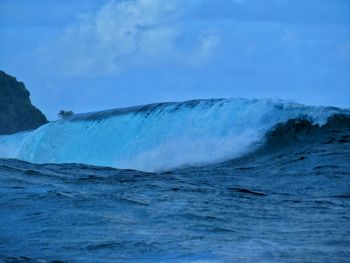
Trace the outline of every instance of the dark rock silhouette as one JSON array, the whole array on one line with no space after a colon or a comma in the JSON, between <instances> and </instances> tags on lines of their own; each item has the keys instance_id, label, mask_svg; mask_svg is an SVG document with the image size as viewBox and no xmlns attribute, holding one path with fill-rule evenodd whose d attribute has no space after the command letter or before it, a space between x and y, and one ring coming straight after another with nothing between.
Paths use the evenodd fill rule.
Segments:
<instances>
[{"instance_id":1,"label":"dark rock silhouette","mask_svg":"<svg viewBox=\"0 0 350 263\"><path fill-rule=\"evenodd\" d=\"M48 122L46 117L41 111L31 104L29 91L25 87L23 83L16 80L16 78L11 76L0 70L0 134L12 134L20 131L34 129Z\"/></svg>"}]
</instances>

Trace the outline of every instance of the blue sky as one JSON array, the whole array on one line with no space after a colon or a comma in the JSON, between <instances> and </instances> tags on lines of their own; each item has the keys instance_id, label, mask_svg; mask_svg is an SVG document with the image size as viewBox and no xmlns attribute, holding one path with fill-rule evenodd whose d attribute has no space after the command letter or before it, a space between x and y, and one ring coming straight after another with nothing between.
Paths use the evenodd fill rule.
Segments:
<instances>
[{"instance_id":1,"label":"blue sky","mask_svg":"<svg viewBox=\"0 0 350 263\"><path fill-rule=\"evenodd\" d=\"M240 97L255 98L277 97L315 105L330 105L350 107L350 1L346 0L132 0L128 1L84 0L0 0L0 68L24 82L31 92L32 100L50 119L55 119L59 109L70 109L76 112L83 112L163 101L174 101L201 98Z\"/></svg>"}]
</instances>

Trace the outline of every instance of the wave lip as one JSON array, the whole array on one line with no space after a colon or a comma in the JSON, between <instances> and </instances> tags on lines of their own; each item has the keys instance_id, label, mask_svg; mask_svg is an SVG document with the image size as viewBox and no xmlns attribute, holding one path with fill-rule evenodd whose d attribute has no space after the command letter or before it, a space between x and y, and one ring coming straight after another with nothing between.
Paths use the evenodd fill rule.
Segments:
<instances>
[{"instance_id":1,"label":"wave lip","mask_svg":"<svg viewBox=\"0 0 350 263\"><path fill-rule=\"evenodd\" d=\"M75 115L69 118L52 122L33 131L7 136L0 136L0 157L7 158L15 158L36 163L80 163L150 171L168 170L185 166L196 166L218 162L238 157L255 149L263 143L266 135L277 125L295 119L308 121L311 125L325 126L329 118L336 115L350 116L350 110L331 107L307 106L293 102L270 99L258 100L239 99L196 100L177 103L163 103L120 109Z\"/></svg>"}]
</instances>

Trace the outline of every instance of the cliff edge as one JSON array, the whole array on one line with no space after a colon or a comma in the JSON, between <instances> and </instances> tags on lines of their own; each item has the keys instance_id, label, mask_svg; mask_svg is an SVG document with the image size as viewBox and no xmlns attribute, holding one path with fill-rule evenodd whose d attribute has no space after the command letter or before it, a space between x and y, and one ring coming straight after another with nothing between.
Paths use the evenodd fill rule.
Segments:
<instances>
[{"instance_id":1,"label":"cliff edge","mask_svg":"<svg viewBox=\"0 0 350 263\"><path fill-rule=\"evenodd\" d=\"M48 122L46 117L41 111L31 104L29 91L25 87L23 83L16 80L16 78L11 76L0 70L0 135L7 134L12 134L20 131L34 129Z\"/></svg>"}]
</instances>

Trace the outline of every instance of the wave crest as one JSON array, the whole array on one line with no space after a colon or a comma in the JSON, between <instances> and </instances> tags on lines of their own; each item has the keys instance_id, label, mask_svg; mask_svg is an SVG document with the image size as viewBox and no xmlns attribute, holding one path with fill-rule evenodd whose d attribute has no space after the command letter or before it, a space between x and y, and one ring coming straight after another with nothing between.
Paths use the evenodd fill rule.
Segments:
<instances>
[{"instance_id":1,"label":"wave crest","mask_svg":"<svg viewBox=\"0 0 350 263\"><path fill-rule=\"evenodd\" d=\"M296 119L305 121L311 125L325 126L329 118L336 115L350 116L349 111L331 107L314 107L298 104L293 102L269 99L261 100L235 99L214 99L212 100L199 100L176 103L163 103L91 113L75 115L67 119L52 122L33 131L9 136L0 136L0 157L15 158L36 163L80 163L152 171L167 170L183 166L203 165L232 159L254 150L263 143L266 134L273 137L275 144L284 143L277 138L283 139L289 136L291 126L285 126L286 130L280 129L271 134L271 130L277 125Z\"/></svg>"}]
</instances>

